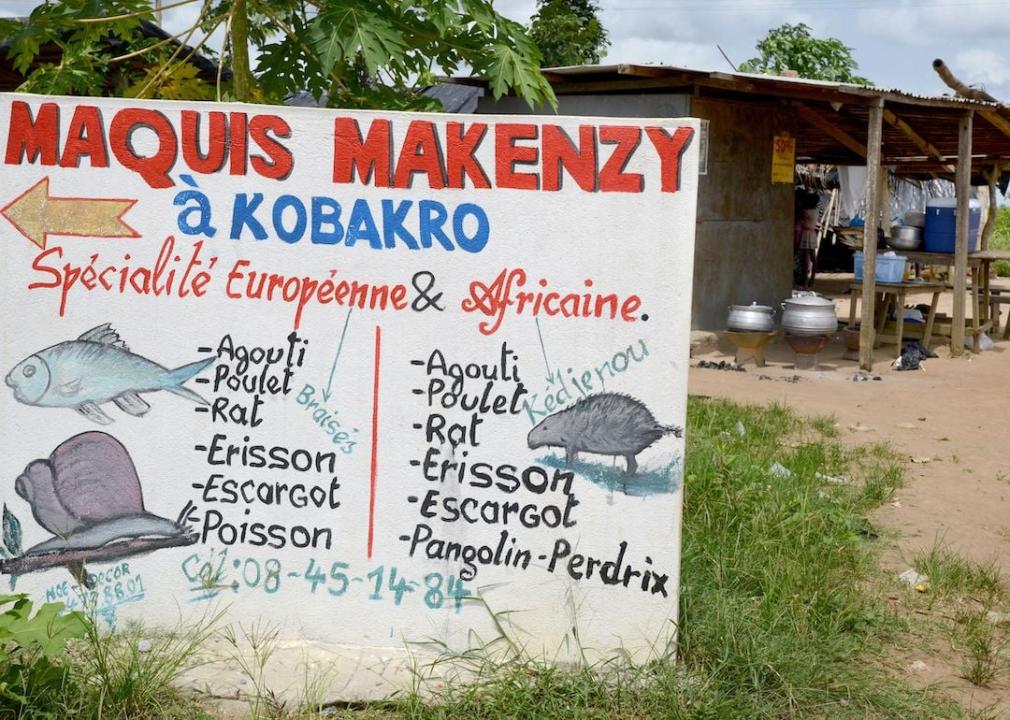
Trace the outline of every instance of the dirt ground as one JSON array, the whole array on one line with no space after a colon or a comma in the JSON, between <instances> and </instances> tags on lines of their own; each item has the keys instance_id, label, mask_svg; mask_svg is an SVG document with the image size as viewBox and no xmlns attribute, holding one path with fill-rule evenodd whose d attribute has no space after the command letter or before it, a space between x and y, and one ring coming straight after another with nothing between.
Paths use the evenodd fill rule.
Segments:
<instances>
[{"instance_id":1,"label":"dirt ground","mask_svg":"<svg viewBox=\"0 0 1010 720\"><path fill-rule=\"evenodd\" d=\"M844 346L837 337L821 354L817 371L794 370L792 351L779 339L769 348L767 368L757 368L749 361L743 373L691 367L689 385L690 394L726 398L744 402L780 402L806 415L835 415L843 438L856 443L886 441L908 457L905 487L877 513L874 522L897 532L897 544L884 555L885 568L896 573L909 568L913 557L939 540L964 557L980 562L997 561L1005 577L1010 577L1010 417L1007 401L1010 390L1010 343L997 341L994 350L952 358L948 347L934 341L933 348L941 357L925 362L923 371L900 372L890 368L895 346L883 345L877 349L874 370L880 381L853 382L858 363L842 360ZM994 704L1010 718L1010 683L1005 675L990 689L978 689L958 676L958 661L938 642L933 655L900 655L894 663L920 684L938 683L975 710ZM721 339L718 350L695 355L692 360L733 360L731 346ZM837 295L836 306L840 319L848 316L848 297ZM828 277L820 289L839 291L838 277Z\"/></svg>"}]
</instances>

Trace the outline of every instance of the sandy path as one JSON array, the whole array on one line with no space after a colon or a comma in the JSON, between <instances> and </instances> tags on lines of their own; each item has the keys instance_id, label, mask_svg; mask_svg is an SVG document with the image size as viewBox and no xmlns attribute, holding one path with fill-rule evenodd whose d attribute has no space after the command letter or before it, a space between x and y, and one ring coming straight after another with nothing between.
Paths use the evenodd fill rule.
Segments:
<instances>
[{"instance_id":1,"label":"sandy path","mask_svg":"<svg viewBox=\"0 0 1010 720\"><path fill-rule=\"evenodd\" d=\"M855 364L835 362L840 350L831 348L823 354L830 371L797 372L784 363L786 352L780 348L773 354L769 367L761 369L748 365L748 372L740 373L692 368L689 383L690 393L750 402L781 402L806 415L835 415L843 435L857 442L887 441L911 458L930 458L930 463L908 463L906 487L898 492L899 507L883 506L878 520L901 532L900 548L908 558L940 536L961 554L976 560L999 559L1005 572L1010 576L1010 556L1007 552L1010 533L1010 412L1006 411L1010 392L1010 355L998 350L957 359L945 357L925 362L925 372L899 372L889 369L886 362L878 363L879 382L852 382ZM723 355L714 354L694 359L726 359ZM798 383L784 380L799 375Z\"/></svg>"}]
</instances>

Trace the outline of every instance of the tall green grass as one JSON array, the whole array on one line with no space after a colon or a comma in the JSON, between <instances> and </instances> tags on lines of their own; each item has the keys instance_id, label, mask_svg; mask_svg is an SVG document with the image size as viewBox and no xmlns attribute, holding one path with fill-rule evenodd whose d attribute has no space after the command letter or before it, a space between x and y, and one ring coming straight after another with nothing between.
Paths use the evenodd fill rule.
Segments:
<instances>
[{"instance_id":1,"label":"tall green grass","mask_svg":"<svg viewBox=\"0 0 1010 720\"><path fill-rule=\"evenodd\" d=\"M221 615L208 616L182 631L152 634L135 625L126 627L113 634L101 631L93 614L82 614L84 629L79 637L67 643L66 653L52 660L45 671L24 676L31 681L20 700L12 693L0 691L0 720L213 720L193 693L185 693L175 685L183 673L201 663L200 652L217 628ZM0 656L0 666L10 663L9 657ZM0 667L6 677L7 667Z\"/></svg>"},{"instance_id":2,"label":"tall green grass","mask_svg":"<svg viewBox=\"0 0 1010 720\"><path fill-rule=\"evenodd\" d=\"M1004 206L999 208L996 219L996 223L994 231L990 241L990 249L1010 250L1010 207ZM1002 277L1010 277L1010 261L1001 261L993 262L993 267L996 274Z\"/></svg>"},{"instance_id":3,"label":"tall green grass","mask_svg":"<svg viewBox=\"0 0 1010 720\"><path fill-rule=\"evenodd\" d=\"M479 680L369 708L369 713L426 720L514 718L638 718L748 720L759 718L960 718L961 709L888 675L879 659L904 627L868 582L876 571L873 529L866 514L890 496L902 481L899 460L882 446L847 453L836 440L833 422L808 423L782 407L741 406L725 401L692 399L689 406L682 558L680 641L677 657L662 657L642 668L619 662L567 672L516 653L509 658L471 656ZM850 476L850 484L827 484L822 476ZM784 477L768 470L777 461L792 473ZM338 717L362 717L355 710Z\"/></svg>"}]
</instances>

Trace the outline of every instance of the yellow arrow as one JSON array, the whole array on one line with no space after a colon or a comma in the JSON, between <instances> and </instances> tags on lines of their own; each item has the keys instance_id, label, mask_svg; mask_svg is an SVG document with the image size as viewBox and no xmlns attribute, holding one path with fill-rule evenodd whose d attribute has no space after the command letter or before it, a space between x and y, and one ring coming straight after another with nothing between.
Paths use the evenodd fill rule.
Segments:
<instances>
[{"instance_id":1,"label":"yellow arrow","mask_svg":"<svg viewBox=\"0 0 1010 720\"><path fill-rule=\"evenodd\" d=\"M0 210L0 214L13 224L19 232L40 248L44 249L49 235L92 237L140 237L139 233L122 220L122 216L136 203L135 199L56 198L49 194L49 177L41 180Z\"/></svg>"}]
</instances>

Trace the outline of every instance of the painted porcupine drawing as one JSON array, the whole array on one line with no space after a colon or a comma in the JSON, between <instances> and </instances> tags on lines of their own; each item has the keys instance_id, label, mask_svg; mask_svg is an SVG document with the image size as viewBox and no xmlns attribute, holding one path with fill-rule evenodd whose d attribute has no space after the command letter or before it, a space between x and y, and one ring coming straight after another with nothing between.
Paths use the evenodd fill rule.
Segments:
<instances>
[{"instance_id":1,"label":"painted porcupine drawing","mask_svg":"<svg viewBox=\"0 0 1010 720\"><path fill-rule=\"evenodd\" d=\"M597 393L580 400L574 404L545 418L530 431L527 438L529 448L534 449L547 446L565 447L566 464L574 463L579 452L625 457L627 463L626 472L630 475L635 474L638 466L636 455L668 433L682 438L682 428L659 424L649 409L640 401L630 396L616 393Z\"/></svg>"}]
</instances>

